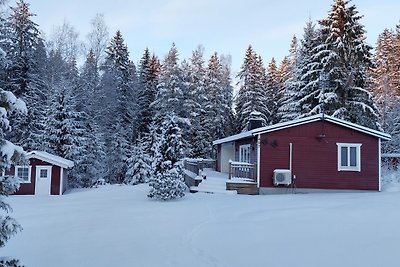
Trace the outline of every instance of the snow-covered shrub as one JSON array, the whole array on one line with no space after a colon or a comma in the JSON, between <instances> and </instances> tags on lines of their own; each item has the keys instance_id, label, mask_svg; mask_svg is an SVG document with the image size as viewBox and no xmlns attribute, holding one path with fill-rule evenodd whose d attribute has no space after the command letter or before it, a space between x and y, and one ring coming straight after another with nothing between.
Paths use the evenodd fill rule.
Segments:
<instances>
[{"instance_id":1,"label":"snow-covered shrub","mask_svg":"<svg viewBox=\"0 0 400 267\"><path fill-rule=\"evenodd\" d=\"M128 169L126 174L125 183L134 185L142 183L145 183L149 182L152 172L151 168L149 164L151 158L145 153L143 148L139 145L133 149L132 154L128 161Z\"/></svg>"},{"instance_id":2,"label":"snow-covered shrub","mask_svg":"<svg viewBox=\"0 0 400 267\"><path fill-rule=\"evenodd\" d=\"M187 188L184 182L182 163L183 153L183 147L181 134L181 130L178 125L178 119L172 112L171 114L167 114L162 124L162 134L161 134L155 157L155 162L153 163L154 169L154 175L151 179L150 183L150 187L152 187L148 196L151 198L155 198L163 200L168 200L184 196Z\"/></svg>"},{"instance_id":3,"label":"snow-covered shrub","mask_svg":"<svg viewBox=\"0 0 400 267\"><path fill-rule=\"evenodd\" d=\"M386 163L385 165L384 163L381 169L382 183L382 189L385 191L400 191L400 166L394 166L390 164Z\"/></svg>"},{"instance_id":4,"label":"snow-covered shrub","mask_svg":"<svg viewBox=\"0 0 400 267\"><path fill-rule=\"evenodd\" d=\"M0 247L3 247L8 240L19 231L23 228L16 222L16 220L8 216L7 214L12 211L11 206L3 201L3 196L7 196L12 193L16 191L19 187L19 181L13 177L5 176L0 176L0 211L3 211L0 214ZM6 213L3 215L2 213Z\"/></svg>"},{"instance_id":5,"label":"snow-covered shrub","mask_svg":"<svg viewBox=\"0 0 400 267\"><path fill-rule=\"evenodd\" d=\"M0 267L23 267L22 263L21 265L19 261L19 260L8 258L0 257Z\"/></svg>"},{"instance_id":6,"label":"snow-covered shrub","mask_svg":"<svg viewBox=\"0 0 400 267\"><path fill-rule=\"evenodd\" d=\"M96 180L91 187L94 188L98 188L100 186L105 185L107 184L104 178L100 178Z\"/></svg>"}]
</instances>

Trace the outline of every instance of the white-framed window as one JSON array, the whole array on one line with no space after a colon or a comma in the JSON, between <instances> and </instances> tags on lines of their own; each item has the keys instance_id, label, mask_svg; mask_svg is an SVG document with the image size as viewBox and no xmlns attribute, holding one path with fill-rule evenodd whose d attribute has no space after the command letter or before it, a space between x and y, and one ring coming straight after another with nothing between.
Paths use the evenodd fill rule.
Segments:
<instances>
[{"instance_id":1,"label":"white-framed window","mask_svg":"<svg viewBox=\"0 0 400 267\"><path fill-rule=\"evenodd\" d=\"M31 183L31 176L30 171L31 173L31 167L29 166L15 166L15 176L19 178L21 181L21 183Z\"/></svg>"},{"instance_id":2,"label":"white-framed window","mask_svg":"<svg viewBox=\"0 0 400 267\"><path fill-rule=\"evenodd\" d=\"M239 150L239 161L241 162L250 163L250 156L251 146L250 144L246 144L244 145L240 145Z\"/></svg>"},{"instance_id":3,"label":"white-framed window","mask_svg":"<svg viewBox=\"0 0 400 267\"><path fill-rule=\"evenodd\" d=\"M338 171L356 171L360 172L361 170L361 145L363 144L345 143L337 143L338 151Z\"/></svg>"},{"instance_id":4,"label":"white-framed window","mask_svg":"<svg viewBox=\"0 0 400 267\"><path fill-rule=\"evenodd\" d=\"M40 178L43 179L47 179L48 177L48 170L46 169L40 169Z\"/></svg>"}]
</instances>

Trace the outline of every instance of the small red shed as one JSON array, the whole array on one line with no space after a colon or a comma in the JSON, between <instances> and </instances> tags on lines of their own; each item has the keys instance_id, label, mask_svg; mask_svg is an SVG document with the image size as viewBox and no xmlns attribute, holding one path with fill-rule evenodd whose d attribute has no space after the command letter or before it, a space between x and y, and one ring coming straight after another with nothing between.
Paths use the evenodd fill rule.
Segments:
<instances>
[{"instance_id":1,"label":"small red shed","mask_svg":"<svg viewBox=\"0 0 400 267\"><path fill-rule=\"evenodd\" d=\"M13 166L4 174L18 177L21 181L20 188L13 194L18 195L60 195L64 193L67 188L68 169L72 168L75 164L71 161L63 158L43 151L34 151L26 153L29 161L29 165L21 165Z\"/></svg>"},{"instance_id":2,"label":"small red shed","mask_svg":"<svg viewBox=\"0 0 400 267\"><path fill-rule=\"evenodd\" d=\"M259 189L259 193L268 193L281 192L290 188L295 188L300 191L331 190L370 190L381 191L381 141L390 140L390 135L333 117L322 114L259 128L218 140L213 143L217 151L217 170L223 172L229 172L231 177L236 175L239 179L247 174L251 174L252 181Z\"/></svg>"}]
</instances>

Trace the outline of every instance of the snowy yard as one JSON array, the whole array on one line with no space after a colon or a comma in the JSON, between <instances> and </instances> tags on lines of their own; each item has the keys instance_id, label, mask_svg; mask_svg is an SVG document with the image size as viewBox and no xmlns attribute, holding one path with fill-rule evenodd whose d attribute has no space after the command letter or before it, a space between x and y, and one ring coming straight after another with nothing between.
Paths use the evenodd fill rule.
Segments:
<instances>
[{"instance_id":1,"label":"snowy yard","mask_svg":"<svg viewBox=\"0 0 400 267\"><path fill-rule=\"evenodd\" d=\"M132 266L192 266L305 266L309 267L332 266L386 266L400 266L398 255L400 239L400 192L310 194L254 196L233 195L189 194L182 199L168 202L159 202L147 198L148 185L120 186L115 185L85 190L76 190L60 197L13 196L7 199L14 209L13 215L25 229L12 239L0 250L0 254L19 258L27 267Z\"/></svg>"}]
</instances>

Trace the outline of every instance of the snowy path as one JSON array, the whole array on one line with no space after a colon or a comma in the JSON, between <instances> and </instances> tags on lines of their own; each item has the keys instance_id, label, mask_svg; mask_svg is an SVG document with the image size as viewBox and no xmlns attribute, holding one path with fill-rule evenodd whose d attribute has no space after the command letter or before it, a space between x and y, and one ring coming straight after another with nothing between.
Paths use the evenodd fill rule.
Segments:
<instances>
[{"instance_id":1,"label":"snowy path","mask_svg":"<svg viewBox=\"0 0 400 267\"><path fill-rule=\"evenodd\" d=\"M207 169L203 171L203 173L206 177L197 187L195 186L190 187L191 191L194 191L206 193L212 193L225 194L232 195L238 193L234 190L226 190L226 182L228 179L228 174L215 171L210 169Z\"/></svg>"},{"instance_id":2,"label":"snowy path","mask_svg":"<svg viewBox=\"0 0 400 267\"><path fill-rule=\"evenodd\" d=\"M400 193L312 194L258 196L202 194L189 194L181 200L166 202L153 201L146 197L148 190L147 185L134 186L109 186L88 190L81 190L59 197L12 196L6 200L14 207L13 216L23 225L24 230L8 242L5 247L0 249L0 254L20 258L27 267L142 266L200 267L205 266L228 267L243 266L302 266L313 267L374 266L399 267L398 246L400 239Z\"/></svg>"}]
</instances>

